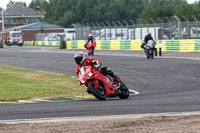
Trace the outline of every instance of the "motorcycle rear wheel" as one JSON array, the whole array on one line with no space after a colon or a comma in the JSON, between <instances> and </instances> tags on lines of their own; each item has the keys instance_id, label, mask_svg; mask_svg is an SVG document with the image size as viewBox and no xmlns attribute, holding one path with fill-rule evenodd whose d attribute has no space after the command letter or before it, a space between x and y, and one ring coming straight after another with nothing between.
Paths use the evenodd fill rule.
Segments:
<instances>
[{"instance_id":1,"label":"motorcycle rear wheel","mask_svg":"<svg viewBox=\"0 0 200 133\"><path fill-rule=\"evenodd\" d=\"M88 85L88 89L90 93L94 95L97 99L102 100L106 100L107 97L106 94L104 87L99 84L99 88L95 88L97 87L92 83L89 83Z\"/></svg>"},{"instance_id":2,"label":"motorcycle rear wheel","mask_svg":"<svg viewBox=\"0 0 200 133\"><path fill-rule=\"evenodd\" d=\"M91 47L91 54L93 57L94 53L94 47Z\"/></svg>"},{"instance_id":3,"label":"motorcycle rear wheel","mask_svg":"<svg viewBox=\"0 0 200 133\"><path fill-rule=\"evenodd\" d=\"M118 96L120 99L127 99L129 96L129 90L127 86L121 81L120 82L120 88L119 88L121 92Z\"/></svg>"}]
</instances>

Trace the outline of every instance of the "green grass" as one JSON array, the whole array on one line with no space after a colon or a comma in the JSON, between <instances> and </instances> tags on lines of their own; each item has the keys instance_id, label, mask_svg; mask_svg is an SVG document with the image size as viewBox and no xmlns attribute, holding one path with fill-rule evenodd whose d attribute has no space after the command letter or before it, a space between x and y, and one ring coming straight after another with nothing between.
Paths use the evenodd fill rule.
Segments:
<instances>
[{"instance_id":1,"label":"green grass","mask_svg":"<svg viewBox=\"0 0 200 133\"><path fill-rule=\"evenodd\" d=\"M31 99L38 98L45 98L66 97L70 97L84 95L86 94L85 88L84 86L80 87L79 86L78 80L69 76L53 74L43 72L39 72L31 70L27 70L9 67L4 66L0 66L0 101L3 102L9 102L14 101Z\"/></svg>"}]
</instances>

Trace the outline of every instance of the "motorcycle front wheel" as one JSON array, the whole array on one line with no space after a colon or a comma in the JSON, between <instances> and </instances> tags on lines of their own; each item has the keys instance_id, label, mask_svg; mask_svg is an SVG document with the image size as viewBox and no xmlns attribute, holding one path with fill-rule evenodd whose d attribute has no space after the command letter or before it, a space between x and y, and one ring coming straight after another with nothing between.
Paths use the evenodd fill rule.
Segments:
<instances>
[{"instance_id":1,"label":"motorcycle front wheel","mask_svg":"<svg viewBox=\"0 0 200 133\"><path fill-rule=\"evenodd\" d=\"M106 94L105 90L103 86L99 84L99 88L95 88L97 87L92 83L89 83L88 85L88 89L90 93L94 95L97 99L102 100L106 100L107 97Z\"/></svg>"},{"instance_id":2,"label":"motorcycle front wheel","mask_svg":"<svg viewBox=\"0 0 200 133\"><path fill-rule=\"evenodd\" d=\"M121 93L117 96L122 99L127 99L129 96L129 90L127 86L121 81L120 82L120 88L119 88L121 92Z\"/></svg>"},{"instance_id":3,"label":"motorcycle front wheel","mask_svg":"<svg viewBox=\"0 0 200 133\"><path fill-rule=\"evenodd\" d=\"M149 51L151 50L147 49L146 52L146 56L148 60L150 57L150 52Z\"/></svg>"}]
</instances>

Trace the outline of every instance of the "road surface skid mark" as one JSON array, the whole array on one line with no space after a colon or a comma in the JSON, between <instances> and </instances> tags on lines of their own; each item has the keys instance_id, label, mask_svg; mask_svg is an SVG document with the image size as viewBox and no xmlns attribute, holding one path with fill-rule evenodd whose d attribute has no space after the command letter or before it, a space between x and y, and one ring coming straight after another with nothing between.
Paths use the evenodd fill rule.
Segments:
<instances>
[{"instance_id":1,"label":"road surface skid mark","mask_svg":"<svg viewBox=\"0 0 200 133\"><path fill-rule=\"evenodd\" d=\"M34 103L49 102L53 102L64 101L79 100L91 99L95 98L91 95L86 95L84 96L67 97L62 97L58 98L44 99L40 99L26 100L19 100L16 102L0 102L0 104L12 104L27 103Z\"/></svg>"}]
</instances>

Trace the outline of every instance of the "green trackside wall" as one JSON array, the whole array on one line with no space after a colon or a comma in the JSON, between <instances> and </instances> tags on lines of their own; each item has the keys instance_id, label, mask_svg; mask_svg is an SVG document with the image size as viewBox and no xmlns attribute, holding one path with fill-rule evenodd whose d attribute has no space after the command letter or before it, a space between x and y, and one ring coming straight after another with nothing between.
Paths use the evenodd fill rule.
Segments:
<instances>
[{"instance_id":1,"label":"green trackside wall","mask_svg":"<svg viewBox=\"0 0 200 133\"><path fill-rule=\"evenodd\" d=\"M158 44L157 46L159 49L159 44L163 45L162 46L162 51L182 52L200 52L200 40L163 40L159 41L158 39L157 44ZM142 40L97 40L96 43L96 50L131 50L135 51L138 50L142 50L141 48ZM26 41L25 40L24 45L29 46L35 45L36 46L55 46L60 47L60 42L58 41L34 41L36 42L30 41ZM84 49L85 40L76 40L74 41L66 41L66 49Z\"/></svg>"},{"instance_id":2,"label":"green trackside wall","mask_svg":"<svg viewBox=\"0 0 200 133\"><path fill-rule=\"evenodd\" d=\"M96 48L94 49L99 50L142 50L140 46L141 46L142 41L140 40L120 40L122 41L118 40L101 40L103 41L97 40L96 43ZM67 45L66 49L85 49L84 47L85 41L83 40L79 40L77 41L67 41L66 44Z\"/></svg>"},{"instance_id":3,"label":"green trackside wall","mask_svg":"<svg viewBox=\"0 0 200 133\"><path fill-rule=\"evenodd\" d=\"M34 46L32 45L39 46L51 46L60 47L60 41L34 41L36 42L32 41L24 41L24 45L27 46Z\"/></svg>"},{"instance_id":4,"label":"green trackside wall","mask_svg":"<svg viewBox=\"0 0 200 133\"><path fill-rule=\"evenodd\" d=\"M33 46L34 45L34 41L24 41L24 46Z\"/></svg>"}]
</instances>

